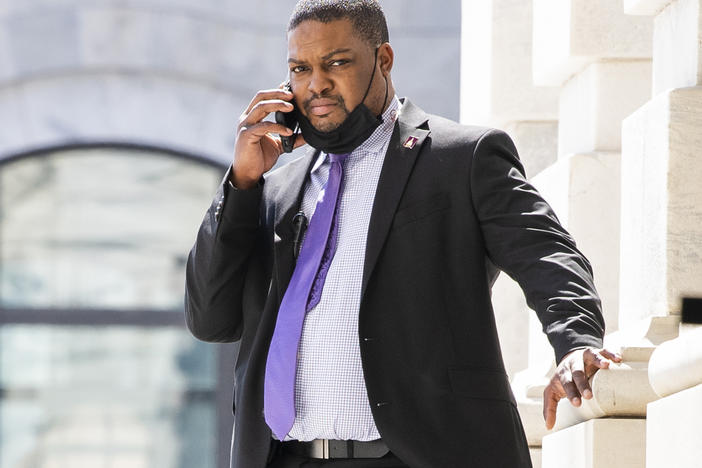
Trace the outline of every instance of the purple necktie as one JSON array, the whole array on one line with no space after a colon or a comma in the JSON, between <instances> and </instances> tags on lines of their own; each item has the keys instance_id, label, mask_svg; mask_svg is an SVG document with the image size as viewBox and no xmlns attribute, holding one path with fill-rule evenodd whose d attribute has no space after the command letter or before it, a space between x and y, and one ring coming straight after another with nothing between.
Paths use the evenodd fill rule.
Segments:
<instances>
[{"instance_id":1,"label":"purple necktie","mask_svg":"<svg viewBox=\"0 0 702 468\"><path fill-rule=\"evenodd\" d=\"M336 248L339 196L340 188L343 175L342 164L348 154L329 154L331 165L327 183L320 193L290 281L281 303L266 363L264 390L264 415L267 423L279 440L283 440L293 426L295 416L294 395L298 346L300 340L305 314L319 302L325 278Z\"/></svg>"}]
</instances>

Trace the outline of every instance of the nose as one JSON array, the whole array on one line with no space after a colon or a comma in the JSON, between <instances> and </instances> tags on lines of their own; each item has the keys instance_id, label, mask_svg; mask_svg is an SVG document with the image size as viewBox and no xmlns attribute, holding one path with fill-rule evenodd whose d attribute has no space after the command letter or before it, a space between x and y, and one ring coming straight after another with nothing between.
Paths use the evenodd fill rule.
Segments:
<instances>
[{"instance_id":1,"label":"nose","mask_svg":"<svg viewBox=\"0 0 702 468\"><path fill-rule=\"evenodd\" d=\"M333 88L333 84L326 73L324 71L317 68L316 70L313 70L308 84L308 88L313 94L318 95L323 95L329 91Z\"/></svg>"}]
</instances>

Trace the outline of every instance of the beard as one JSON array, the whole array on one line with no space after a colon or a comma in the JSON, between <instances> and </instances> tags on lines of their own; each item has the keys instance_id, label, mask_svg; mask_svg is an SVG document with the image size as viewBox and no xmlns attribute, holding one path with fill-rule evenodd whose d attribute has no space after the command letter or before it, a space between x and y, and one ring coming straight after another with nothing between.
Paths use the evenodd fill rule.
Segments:
<instances>
[{"instance_id":1,"label":"beard","mask_svg":"<svg viewBox=\"0 0 702 468\"><path fill-rule=\"evenodd\" d=\"M329 121L328 117L316 118L319 119L317 123L313 123L310 121L314 128L322 132L329 132L338 128L346 119L350 113L342 96L335 96L315 95L306 100L303 106L308 117L309 120L311 115L311 101L315 99L328 99L336 101L338 107L344 114L343 119L337 123Z\"/></svg>"}]
</instances>

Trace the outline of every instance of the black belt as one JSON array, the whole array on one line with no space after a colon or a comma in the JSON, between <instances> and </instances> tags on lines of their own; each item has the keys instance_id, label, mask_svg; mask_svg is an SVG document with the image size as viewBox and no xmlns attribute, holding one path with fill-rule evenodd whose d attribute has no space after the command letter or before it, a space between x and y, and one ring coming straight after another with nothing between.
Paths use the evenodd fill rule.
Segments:
<instances>
[{"instance_id":1,"label":"black belt","mask_svg":"<svg viewBox=\"0 0 702 468\"><path fill-rule=\"evenodd\" d=\"M283 450L290 453L311 458L323 459L344 458L378 458L382 457L388 453L389 449L384 442L380 439L369 441L341 440L323 439L316 439L308 442L298 441L286 441L282 443Z\"/></svg>"}]
</instances>

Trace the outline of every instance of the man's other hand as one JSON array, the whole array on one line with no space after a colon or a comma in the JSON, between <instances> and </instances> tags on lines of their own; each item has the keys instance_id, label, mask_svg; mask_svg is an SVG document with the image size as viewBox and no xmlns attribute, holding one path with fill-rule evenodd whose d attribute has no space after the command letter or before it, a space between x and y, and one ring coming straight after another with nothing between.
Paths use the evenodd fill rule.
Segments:
<instances>
[{"instance_id":1,"label":"man's other hand","mask_svg":"<svg viewBox=\"0 0 702 468\"><path fill-rule=\"evenodd\" d=\"M560 399L567 397L573 406L580 407L582 398L591 399L593 395L588 379L600 369L607 369L612 362L621 362L621 356L607 349L585 348L572 351L565 356L558 365L555 373L544 391L543 414L547 430L553 429L556 419L557 406Z\"/></svg>"}]
</instances>

